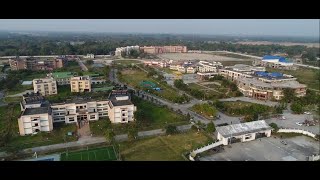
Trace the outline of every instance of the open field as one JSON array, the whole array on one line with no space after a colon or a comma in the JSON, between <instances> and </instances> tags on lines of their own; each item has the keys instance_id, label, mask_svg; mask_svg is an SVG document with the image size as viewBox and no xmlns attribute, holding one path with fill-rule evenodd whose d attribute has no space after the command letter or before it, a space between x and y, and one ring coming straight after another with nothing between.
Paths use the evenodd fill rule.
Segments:
<instances>
[{"instance_id":1,"label":"open field","mask_svg":"<svg viewBox=\"0 0 320 180\"><path fill-rule=\"evenodd\" d=\"M141 61L135 60L131 60L127 59L129 60L115 60L112 62L116 64L127 65L131 65L133 62L133 64L142 63Z\"/></svg>"},{"instance_id":2,"label":"open field","mask_svg":"<svg viewBox=\"0 0 320 180\"><path fill-rule=\"evenodd\" d=\"M236 64L241 64L252 65L252 61L221 61L221 64L224 66L232 66Z\"/></svg>"},{"instance_id":3,"label":"open field","mask_svg":"<svg viewBox=\"0 0 320 180\"><path fill-rule=\"evenodd\" d=\"M223 112L228 115L231 116L238 116L249 115L254 112L260 114L258 115L266 114L269 112L273 112L275 108L264 105L241 101L230 101L228 102L222 102L223 106Z\"/></svg>"},{"instance_id":4,"label":"open field","mask_svg":"<svg viewBox=\"0 0 320 180\"><path fill-rule=\"evenodd\" d=\"M279 72L292 75L297 78L297 79L300 83L305 84L310 88L314 89L319 90L320 84L318 80L317 73L318 70L307 68L302 68L300 66L298 70L282 70L270 68L266 68L267 71L270 72Z\"/></svg>"},{"instance_id":5,"label":"open field","mask_svg":"<svg viewBox=\"0 0 320 180\"><path fill-rule=\"evenodd\" d=\"M110 147L103 147L85 150L79 151L70 152L66 152L61 154L61 161L112 161L117 160L117 156L113 146L108 146Z\"/></svg>"},{"instance_id":6,"label":"open field","mask_svg":"<svg viewBox=\"0 0 320 180\"><path fill-rule=\"evenodd\" d=\"M135 69L129 70L131 69L121 70L121 75L119 76L119 80L122 82L124 82L131 86L136 88L140 89L144 88L139 84L143 81L149 81L154 83L159 87L161 88L161 91L152 91L152 93L160 97L162 97L170 101L172 101L177 97L179 96L179 93L174 89L168 85L160 84L156 81L149 77L146 76L148 75L144 72L139 70L133 70Z\"/></svg>"},{"instance_id":7,"label":"open field","mask_svg":"<svg viewBox=\"0 0 320 180\"><path fill-rule=\"evenodd\" d=\"M197 113L202 115L208 119L213 119L216 115L217 111L215 107L210 105L206 103L204 104L196 104L191 107L191 110Z\"/></svg>"},{"instance_id":8,"label":"open field","mask_svg":"<svg viewBox=\"0 0 320 180\"><path fill-rule=\"evenodd\" d=\"M150 138L143 139L132 142L125 142L120 144L120 153L122 158L126 161L181 161L186 160L182 157L182 153L189 152L195 148L200 147L213 141L204 134L191 131L189 131L181 134L166 136L161 136Z\"/></svg>"},{"instance_id":9,"label":"open field","mask_svg":"<svg viewBox=\"0 0 320 180\"><path fill-rule=\"evenodd\" d=\"M319 43L301 43L285 42L277 42L261 41L248 41L244 42L242 41L238 41L240 42L236 42L236 44L240 44L257 45L269 45L276 44L286 46L293 46L300 45L310 47L318 47L319 49Z\"/></svg>"},{"instance_id":10,"label":"open field","mask_svg":"<svg viewBox=\"0 0 320 180\"><path fill-rule=\"evenodd\" d=\"M221 56L217 55L202 53L166 53L158 55L159 57L164 59L179 60L196 60L194 59L201 60L217 61L221 62L226 61L244 61L244 59L246 59L247 62L247 57L245 58L241 58L242 59L231 57Z\"/></svg>"}]
</instances>

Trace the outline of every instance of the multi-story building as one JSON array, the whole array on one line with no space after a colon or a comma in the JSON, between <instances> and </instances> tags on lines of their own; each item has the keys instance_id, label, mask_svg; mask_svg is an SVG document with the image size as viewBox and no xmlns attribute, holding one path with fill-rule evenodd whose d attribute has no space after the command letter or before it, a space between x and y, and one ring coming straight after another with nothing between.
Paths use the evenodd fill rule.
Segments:
<instances>
[{"instance_id":1,"label":"multi-story building","mask_svg":"<svg viewBox=\"0 0 320 180\"><path fill-rule=\"evenodd\" d=\"M50 108L46 107L36 107L34 108L27 108L22 112L20 117L18 119L18 123L20 135L36 134L37 133L43 131L48 132L53 130L53 124L52 119L51 112Z\"/></svg>"},{"instance_id":2,"label":"multi-story building","mask_svg":"<svg viewBox=\"0 0 320 180\"><path fill-rule=\"evenodd\" d=\"M239 78L237 81L237 85L239 89L239 91L243 93L245 97L246 96L251 97L255 99L266 100L272 99L279 100L284 96L282 91L286 88L294 89L294 91L297 97L305 96L306 94L306 85L300 83L293 79L289 80L290 79L285 79L281 80L281 78L277 78L277 80L271 80L269 79L265 81L261 80L261 78L254 77L252 78Z\"/></svg>"},{"instance_id":3,"label":"multi-story building","mask_svg":"<svg viewBox=\"0 0 320 180\"><path fill-rule=\"evenodd\" d=\"M56 81L52 78L44 78L40 79L34 79L33 82L34 93L39 93L44 96L56 94L58 93L57 90L57 85Z\"/></svg>"},{"instance_id":4,"label":"multi-story building","mask_svg":"<svg viewBox=\"0 0 320 180\"><path fill-rule=\"evenodd\" d=\"M78 99L76 100L68 101L64 103L56 103L51 105L53 122L56 123L56 122L73 123L77 123L78 127L80 127L83 122L94 121L104 117L108 117L108 100L96 101L89 99Z\"/></svg>"},{"instance_id":5,"label":"multi-story building","mask_svg":"<svg viewBox=\"0 0 320 180\"><path fill-rule=\"evenodd\" d=\"M131 50L135 50L140 51L140 47L136 45L137 46L132 46L122 47L116 48L115 52L115 56L122 56L122 53L125 52L127 56L129 54Z\"/></svg>"},{"instance_id":6,"label":"multi-story building","mask_svg":"<svg viewBox=\"0 0 320 180\"><path fill-rule=\"evenodd\" d=\"M219 62L212 62L212 63L205 61L200 61L197 66L197 71L202 73L209 72L218 72L218 69L222 67L222 64Z\"/></svg>"},{"instance_id":7,"label":"multi-story building","mask_svg":"<svg viewBox=\"0 0 320 180\"><path fill-rule=\"evenodd\" d=\"M53 73L47 74L48 78L49 77L55 78L54 79L57 83L59 85L66 85L70 84L70 80L73 76L74 77L73 73L69 72L55 72Z\"/></svg>"},{"instance_id":8,"label":"multi-story building","mask_svg":"<svg viewBox=\"0 0 320 180\"><path fill-rule=\"evenodd\" d=\"M67 62L67 59L58 57L60 58L42 60L33 57L23 58L22 58L17 57L13 59L9 59L9 63L12 70L21 70L25 69L30 70L51 70L64 67Z\"/></svg>"},{"instance_id":9,"label":"multi-story building","mask_svg":"<svg viewBox=\"0 0 320 180\"><path fill-rule=\"evenodd\" d=\"M26 64L26 59L23 59L18 58L14 59L9 59L9 63L11 68L11 70L20 70L27 69Z\"/></svg>"},{"instance_id":10,"label":"multi-story building","mask_svg":"<svg viewBox=\"0 0 320 180\"><path fill-rule=\"evenodd\" d=\"M91 92L91 80L89 76L79 76L77 77L71 77L70 82L71 92Z\"/></svg>"},{"instance_id":11,"label":"multi-story building","mask_svg":"<svg viewBox=\"0 0 320 180\"><path fill-rule=\"evenodd\" d=\"M130 97L127 91L125 90L116 90L111 93L109 97L108 107L109 113L108 111L110 121L113 123L127 123L135 120L134 115L135 110L136 112L136 106L131 102Z\"/></svg>"},{"instance_id":12,"label":"multi-story building","mask_svg":"<svg viewBox=\"0 0 320 180\"><path fill-rule=\"evenodd\" d=\"M252 77L252 74L257 71L265 71L265 67L258 67L246 65L241 64L237 64L233 66L227 66L223 69L219 69L219 74L232 81L236 81L238 78L249 77L249 78Z\"/></svg>"},{"instance_id":13,"label":"multi-story building","mask_svg":"<svg viewBox=\"0 0 320 180\"><path fill-rule=\"evenodd\" d=\"M196 73L197 69L197 67L193 66L188 66L186 69L186 73L192 74Z\"/></svg>"},{"instance_id":14,"label":"multi-story building","mask_svg":"<svg viewBox=\"0 0 320 180\"><path fill-rule=\"evenodd\" d=\"M46 101L43 96L39 93L34 93L28 94L28 93L23 95L23 99L20 103L21 111L23 111L27 108L37 108L42 106L47 103L46 102Z\"/></svg>"},{"instance_id":15,"label":"multi-story building","mask_svg":"<svg viewBox=\"0 0 320 180\"><path fill-rule=\"evenodd\" d=\"M185 46L143 46L145 47L140 47L140 50L144 52L145 53L153 54L170 53L187 53L188 51L187 52L187 47Z\"/></svg>"}]
</instances>

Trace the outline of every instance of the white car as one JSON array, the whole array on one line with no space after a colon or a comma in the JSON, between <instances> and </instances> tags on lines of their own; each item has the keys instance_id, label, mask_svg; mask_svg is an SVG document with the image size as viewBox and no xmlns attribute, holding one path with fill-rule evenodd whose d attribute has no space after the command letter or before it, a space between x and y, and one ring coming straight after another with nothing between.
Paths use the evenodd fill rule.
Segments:
<instances>
[{"instance_id":1,"label":"white car","mask_svg":"<svg viewBox=\"0 0 320 180\"><path fill-rule=\"evenodd\" d=\"M311 112L304 112L304 114L311 115Z\"/></svg>"},{"instance_id":2,"label":"white car","mask_svg":"<svg viewBox=\"0 0 320 180\"><path fill-rule=\"evenodd\" d=\"M296 122L295 124L299 126L300 126L304 125L300 122Z\"/></svg>"},{"instance_id":3,"label":"white car","mask_svg":"<svg viewBox=\"0 0 320 180\"><path fill-rule=\"evenodd\" d=\"M284 120L286 119L285 116L281 116L281 119Z\"/></svg>"}]
</instances>

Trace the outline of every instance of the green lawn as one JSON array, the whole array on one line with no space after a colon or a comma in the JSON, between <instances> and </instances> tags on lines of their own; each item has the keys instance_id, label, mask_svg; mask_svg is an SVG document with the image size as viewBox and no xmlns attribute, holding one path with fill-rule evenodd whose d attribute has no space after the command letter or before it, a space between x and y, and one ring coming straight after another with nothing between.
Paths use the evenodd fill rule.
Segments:
<instances>
[{"instance_id":1,"label":"green lawn","mask_svg":"<svg viewBox=\"0 0 320 180\"><path fill-rule=\"evenodd\" d=\"M241 59L253 59L251 57L239 55L237 54L233 54L221 52L212 52L209 54L214 54L215 55L229 57Z\"/></svg>"},{"instance_id":2,"label":"green lawn","mask_svg":"<svg viewBox=\"0 0 320 180\"><path fill-rule=\"evenodd\" d=\"M169 74L173 74L173 73L178 71L171 70L170 68L169 68L162 68L161 70Z\"/></svg>"},{"instance_id":3,"label":"green lawn","mask_svg":"<svg viewBox=\"0 0 320 180\"><path fill-rule=\"evenodd\" d=\"M264 105L247 102L239 101L234 101L232 102L224 102L222 103L224 107L223 110L227 115L233 116L237 116L248 115L256 110L259 114L260 115L266 114L270 112L273 113L275 108Z\"/></svg>"},{"instance_id":4,"label":"green lawn","mask_svg":"<svg viewBox=\"0 0 320 180\"><path fill-rule=\"evenodd\" d=\"M121 70L121 75L119 76L119 80L122 82L124 82L129 85L139 89L140 89L144 88L139 84L143 81L149 81L154 83L159 87L161 88L161 91L153 91L155 90L149 91L152 93L160 97L162 97L170 101L172 101L177 97L179 96L179 93L174 89L168 85L160 84L156 81L150 77L147 77L147 74L144 72L140 70L134 70L136 69L131 70L127 69L122 71Z\"/></svg>"},{"instance_id":5,"label":"green lawn","mask_svg":"<svg viewBox=\"0 0 320 180\"><path fill-rule=\"evenodd\" d=\"M48 72L40 72L42 73L36 72L38 73L33 73L29 75L25 76L22 77L22 80L25 81L32 81L33 79L40 78L45 78L46 77Z\"/></svg>"},{"instance_id":6,"label":"green lawn","mask_svg":"<svg viewBox=\"0 0 320 180\"><path fill-rule=\"evenodd\" d=\"M93 149L83 150L82 151L66 152L61 154L61 161L112 161L117 160L117 155L112 145L108 147L102 147Z\"/></svg>"},{"instance_id":7,"label":"green lawn","mask_svg":"<svg viewBox=\"0 0 320 180\"><path fill-rule=\"evenodd\" d=\"M191 110L206 117L208 119L214 119L214 118L216 115L217 111L215 107L210 105L206 103L204 104L196 104L191 107Z\"/></svg>"},{"instance_id":8,"label":"green lawn","mask_svg":"<svg viewBox=\"0 0 320 180\"><path fill-rule=\"evenodd\" d=\"M131 65L132 63L136 64L139 63L143 63L137 60L115 60L112 62L120 65Z\"/></svg>"},{"instance_id":9,"label":"green lawn","mask_svg":"<svg viewBox=\"0 0 320 180\"><path fill-rule=\"evenodd\" d=\"M178 125L188 124L189 123L185 116L176 113L166 108L158 106L150 102L134 97L133 100L132 98L134 104L136 105L138 110L142 110L144 115L144 119L136 120L143 122L138 128L140 129L138 130L147 130L163 128L167 125L169 124Z\"/></svg>"},{"instance_id":10,"label":"green lawn","mask_svg":"<svg viewBox=\"0 0 320 180\"><path fill-rule=\"evenodd\" d=\"M131 142L126 142L120 143L120 150L121 158L126 161L182 161L186 160L182 157L182 154L190 151L194 149L202 146L213 141L203 133L198 133L191 131L185 133L167 136L161 136L143 139Z\"/></svg>"},{"instance_id":11,"label":"green lawn","mask_svg":"<svg viewBox=\"0 0 320 180\"><path fill-rule=\"evenodd\" d=\"M104 133L106 129L107 129L110 124L109 122L108 124L109 119L107 118L103 118L105 119L100 119L97 121L91 121L89 122L91 134L92 132L94 136L104 136Z\"/></svg>"},{"instance_id":12,"label":"green lawn","mask_svg":"<svg viewBox=\"0 0 320 180\"><path fill-rule=\"evenodd\" d=\"M206 88L194 83L190 83L189 85L188 83L188 87L191 89L194 89L202 91L205 94L203 98L205 98L207 100L213 100L218 98L222 98L223 94L225 94L227 91L227 89L222 87L216 88L211 88L213 89L217 90L216 91Z\"/></svg>"},{"instance_id":13,"label":"green lawn","mask_svg":"<svg viewBox=\"0 0 320 180\"><path fill-rule=\"evenodd\" d=\"M266 68L267 71L270 72L279 72L292 75L297 78L297 79L300 83L305 84L310 88L314 89L319 90L320 84L318 80L317 73L318 70L307 68L302 68L300 66L298 70L282 70L270 68Z\"/></svg>"},{"instance_id":14,"label":"green lawn","mask_svg":"<svg viewBox=\"0 0 320 180\"><path fill-rule=\"evenodd\" d=\"M23 92L27 90L33 90L33 85L24 85L18 84L20 85L16 85L16 87L14 91L10 91L6 94L8 95L12 95L17 94Z\"/></svg>"},{"instance_id":15,"label":"green lawn","mask_svg":"<svg viewBox=\"0 0 320 180\"><path fill-rule=\"evenodd\" d=\"M3 101L7 103L17 103L21 101L22 101L22 97L20 96L16 97L7 97L3 98Z\"/></svg>"}]
</instances>

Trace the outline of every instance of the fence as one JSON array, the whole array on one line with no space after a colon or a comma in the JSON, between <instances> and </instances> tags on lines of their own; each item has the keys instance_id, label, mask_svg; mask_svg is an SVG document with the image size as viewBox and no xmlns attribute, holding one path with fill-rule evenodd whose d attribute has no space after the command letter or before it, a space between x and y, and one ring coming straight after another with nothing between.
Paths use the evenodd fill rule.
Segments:
<instances>
[{"instance_id":1,"label":"fence","mask_svg":"<svg viewBox=\"0 0 320 180\"><path fill-rule=\"evenodd\" d=\"M298 133L306 135L311 137L317 140L316 134L314 134L311 132L301 129L293 129L287 128L284 128L280 129L276 132L283 133Z\"/></svg>"},{"instance_id":2,"label":"fence","mask_svg":"<svg viewBox=\"0 0 320 180\"><path fill-rule=\"evenodd\" d=\"M195 150L190 153L189 158L190 160L194 161L194 157L199 153L201 153L208 150L218 146L223 145L222 141L217 141L211 144L209 144L203 147L199 148Z\"/></svg>"}]
</instances>

